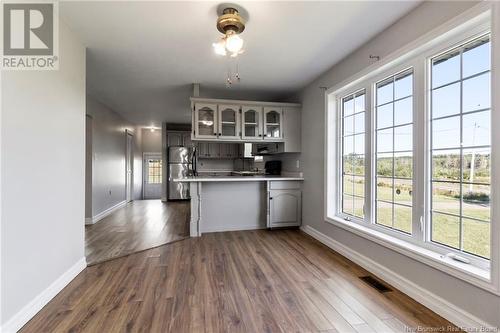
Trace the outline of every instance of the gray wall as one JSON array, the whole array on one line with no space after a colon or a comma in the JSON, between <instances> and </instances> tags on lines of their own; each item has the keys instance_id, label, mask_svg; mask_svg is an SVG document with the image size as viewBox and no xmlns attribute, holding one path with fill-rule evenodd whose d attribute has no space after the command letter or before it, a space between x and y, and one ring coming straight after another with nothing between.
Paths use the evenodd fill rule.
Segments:
<instances>
[{"instance_id":1,"label":"gray wall","mask_svg":"<svg viewBox=\"0 0 500 333\"><path fill-rule=\"evenodd\" d=\"M2 225L1 246L1 325L7 322L66 272L84 259L84 212L85 118L85 48L61 20L60 24L60 68L56 71L2 71L1 156L1 219Z\"/></svg>"},{"instance_id":2,"label":"gray wall","mask_svg":"<svg viewBox=\"0 0 500 333\"><path fill-rule=\"evenodd\" d=\"M87 96L87 114L91 116L93 125L92 132L92 216L95 216L112 207L126 200L125 175L126 137L125 131L128 130L132 132L134 136L134 145L133 149L134 157L134 199L140 199L142 195L142 150L141 139L142 135L140 131L118 114L90 96Z\"/></svg>"},{"instance_id":3,"label":"gray wall","mask_svg":"<svg viewBox=\"0 0 500 333\"><path fill-rule=\"evenodd\" d=\"M160 130L156 130L152 133L150 129L147 129L143 128L142 130L141 128L142 138L142 151L145 153L149 152L160 153L162 152L162 131Z\"/></svg>"},{"instance_id":4,"label":"gray wall","mask_svg":"<svg viewBox=\"0 0 500 333\"><path fill-rule=\"evenodd\" d=\"M370 54L385 56L410 42L472 6L471 2L426 2L379 35L322 75L303 90L301 98L303 107L302 122L302 160L305 177L303 193L303 219L304 223L335 239L350 248L366 256L463 309L492 324L500 326L500 297L494 295L448 275L337 227L324 222L324 147L324 91L318 88L322 86L332 87L373 63L369 58Z\"/></svg>"}]
</instances>

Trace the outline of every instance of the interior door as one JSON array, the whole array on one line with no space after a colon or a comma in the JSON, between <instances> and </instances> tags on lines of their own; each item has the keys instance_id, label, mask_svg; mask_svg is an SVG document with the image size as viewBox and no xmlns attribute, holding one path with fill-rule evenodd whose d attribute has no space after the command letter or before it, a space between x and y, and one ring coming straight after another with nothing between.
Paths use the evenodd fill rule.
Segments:
<instances>
[{"instance_id":1,"label":"interior door","mask_svg":"<svg viewBox=\"0 0 500 333\"><path fill-rule=\"evenodd\" d=\"M129 132L127 130L126 135L126 176L125 174L126 180L126 201L128 202L132 201L133 196L132 193L133 173L133 135Z\"/></svg>"},{"instance_id":2,"label":"interior door","mask_svg":"<svg viewBox=\"0 0 500 333\"><path fill-rule=\"evenodd\" d=\"M218 105L218 139L240 139L239 111L239 106L235 105Z\"/></svg>"},{"instance_id":3,"label":"interior door","mask_svg":"<svg viewBox=\"0 0 500 333\"><path fill-rule=\"evenodd\" d=\"M244 139L257 140L263 140L262 112L262 107L250 106L242 106L242 136Z\"/></svg>"},{"instance_id":4,"label":"interior door","mask_svg":"<svg viewBox=\"0 0 500 333\"><path fill-rule=\"evenodd\" d=\"M195 105L195 137L200 138L213 139L217 138L217 104L199 104L199 103Z\"/></svg>"},{"instance_id":5,"label":"interior door","mask_svg":"<svg viewBox=\"0 0 500 333\"><path fill-rule=\"evenodd\" d=\"M144 154L144 180L143 193L144 199L160 199L162 192L162 158L161 154Z\"/></svg>"},{"instance_id":6,"label":"interior door","mask_svg":"<svg viewBox=\"0 0 500 333\"><path fill-rule=\"evenodd\" d=\"M283 138L282 118L283 116L281 108L265 107L264 110L264 140L278 140Z\"/></svg>"}]
</instances>

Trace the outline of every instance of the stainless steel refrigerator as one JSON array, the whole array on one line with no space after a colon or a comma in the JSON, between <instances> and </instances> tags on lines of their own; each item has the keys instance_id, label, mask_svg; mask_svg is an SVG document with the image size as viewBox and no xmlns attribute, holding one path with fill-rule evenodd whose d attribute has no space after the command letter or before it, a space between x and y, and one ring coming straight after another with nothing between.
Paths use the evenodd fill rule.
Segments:
<instances>
[{"instance_id":1,"label":"stainless steel refrigerator","mask_svg":"<svg viewBox=\"0 0 500 333\"><path fill-rule=\"evenodd\" d=\"M189 183L177 182L172 181L175 179L182 178L193 175L196 171L196 166L195 147L169 147L168 150L168 191L167 189L168 200L190 200Z\"/></svg>"}]
</instances>

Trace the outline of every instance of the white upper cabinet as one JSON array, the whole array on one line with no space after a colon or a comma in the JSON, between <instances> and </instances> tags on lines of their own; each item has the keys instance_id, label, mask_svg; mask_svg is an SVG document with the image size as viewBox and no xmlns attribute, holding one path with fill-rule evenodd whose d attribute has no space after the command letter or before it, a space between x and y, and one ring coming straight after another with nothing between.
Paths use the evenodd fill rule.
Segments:
<instances>
[{"instance_id":1,"label":"white upper cabinet","mask_svg":"<svg viewBox=\"0 0 500 333\"><path fill-rule=\"evenodd\" d=\"M242 106L242 138L245 140L263 140L263 125L262 120L263 108L258 106Z\"/></svg>"},{"instance_id":2,"label":"white upper cabinet","mask_svg":"<svg viewBox=\"0 0 500 333\"><path fill-rule=\"evenodd\" d=\"M240 131L240 124L239 109L240 109L238 105L232 105L218 104L218 125L217 134L219 139L229 139L233 140L240 139L241 136Z\"/></svg>"},{"instance_id":3,"label":"white upper cabinet","mask_svg":"<svg viewBox=\"0 0 500 333\"><path fill-rule=\"evenodd\" d=\"M283 138L283 112L282 108L278 107L264 107L264 132L263 137L264 135L264 140L278 140Z\"/></svg>"},{"instance_id":4,"label":"white upper cabinet","mask_svg":"<svg viewBox=\"0 0 500 333\"><path fill-rule=\"evenodd\" d=\"M209 141L250 142L256 143L261 142L280 143L281 152L300 152L301 104L226 100L219 99L191 98L193 114L192 118L193 126L192 138L196 141Z\"/></svg>"},{"instance_id":5,"label":"white upper cabinet","mask_svg":"<svg viewBox=\"0 0 500 333\"><path fill-rule=\"evenodd\" d=\"M216 139L217 135L217 104L209 104L197 103L195 105L194 122L195 122L194 126L195 130L194 135L196 138L211 139Z\"/></svg>"}]
</instances>

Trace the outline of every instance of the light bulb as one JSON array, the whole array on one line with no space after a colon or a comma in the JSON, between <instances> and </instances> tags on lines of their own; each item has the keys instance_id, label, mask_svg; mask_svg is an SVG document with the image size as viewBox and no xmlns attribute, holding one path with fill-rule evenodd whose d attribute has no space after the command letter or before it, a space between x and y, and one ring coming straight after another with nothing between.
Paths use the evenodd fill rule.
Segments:
<instances>
[{"instance_id":1,"label":"light bulb","mask_svg":"<svg viewBox=\"0 0 500 333\"><path fill-rule=\"evenodd\" d=\"M217 55L225 56L227 54L226 51L225 45L225 41L223 39L216 43L214 43L212 44L214 51Z\"/></svg>"},{"instance_id":2,"label":"light bulb","mask_svg":"<svg viewBox=\"0 0 500 333\"><path fill-rule=\"evenodd\" d=\"M241 38L236 34L232 34L226 38L226 41L225 46L228 51L233 54L237 54L241 51L244 42L242 38Z\"/></svg>"}]
</instances>

